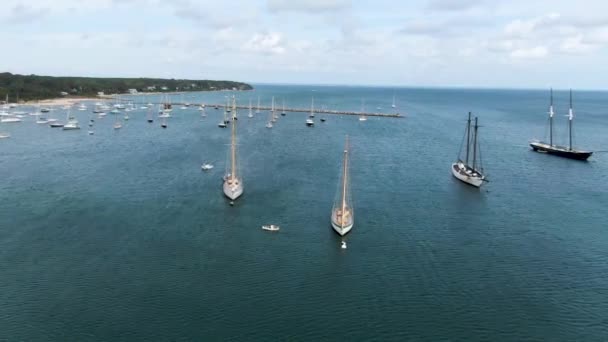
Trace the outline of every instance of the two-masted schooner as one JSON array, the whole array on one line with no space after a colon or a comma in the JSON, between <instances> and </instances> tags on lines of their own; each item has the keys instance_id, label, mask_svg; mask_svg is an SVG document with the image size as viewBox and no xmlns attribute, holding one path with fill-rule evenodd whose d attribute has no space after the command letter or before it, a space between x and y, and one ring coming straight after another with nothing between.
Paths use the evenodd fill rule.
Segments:
<instances>
[{"instance_id":1,"label":"two-masted schooner","mask_svg":"<svg viewBox=\"0 0 608 342\"><path fill-rule=\"evenodd\" d=\"M242 179L237 169L237 153L236 130L237 123L236 118L237 113L236 100L233 96L232 107L231 141L229 155L229 164L227 164L227 169L224 177L223 190L224 194L231 200L236 200L243 192L243 184Z\"/></svg>"},{"instance_id":2,"label":"two-masted schooner","mask_svg":"<svg viewBox=\"0 0 608 342\"><path fill-rule=\"evenodd\" d=\"M459 153L457 161L451 165L451 170L454 177L465 183L478 187L482 185L485 180L485 177L483 173L483 166L481 160L481 152L479 148L478 131L478 118L475 117L473 128L473 132L471 132L471 114L469 111L465 136L466 144L465 158Z\"/></svg>"},{"instance_id":3,"label":"two-masted schooner","mask_svg":"<svg viewBox=\"0 0 608 342\"><path fill-rule=\"evenodd\" d=\"M336 232L342 236L349 232L352 228L354 224L354 213L350 191L349 182L349 142L347 136L343 156L342 170L339 184L331 215L331 225Z\"/></svg>"},{"instance_id":4,"label":"two-masted schooner","mask_svg":"<svg viewBox=\"0 0 608 342\"><path fill-rule=\"evenodd\" d=\"M553 100L553 92L551 88L550 96L549 117L549 144L541 141L532 141L530 145L534 152L546 153L568 158L585 161L593 154L593 152L580 150L573 148L572 143L572 127L574 115L572 104L572 92L570 89L570 103L568 115L568 126L569 142L568 146L561 146L553 143L553 119L554 115Z\"/></svg>"}]
</instances>

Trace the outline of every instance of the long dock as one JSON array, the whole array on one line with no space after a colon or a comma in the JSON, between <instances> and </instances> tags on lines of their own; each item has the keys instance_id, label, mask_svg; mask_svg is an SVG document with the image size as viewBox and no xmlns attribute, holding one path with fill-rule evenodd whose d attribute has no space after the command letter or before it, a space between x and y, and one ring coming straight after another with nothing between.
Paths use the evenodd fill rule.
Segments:
<instances>
[{"instance_id":1,"label":"long dock","mask_svg":"<svg viewBox=\"0 0 608 342\"><path fill-rule=\"evenodd\" d=\"M393 118L404 118L404 116L399 113L390 113L368 112L345 111L339 110L314 109L314 114L346 115L378 117ZM283 111L288 112L293 112L310 113L310 108L275 108L275 112L279 113ZM213 108L224 109L227 104L204 104L206 109ZM252 111L270 111L272 108L268 106L252 106ZM184 103L171 103L173 108L186 105ZM250 106L236 105L237 109L244 109L248 110ZM201 105L195 104L190 104L191 108L193 106L199 107ZM160 103L152 103L157 105ZM232 108L232 105L227 107Z\"/></svg>"}]
</instances>

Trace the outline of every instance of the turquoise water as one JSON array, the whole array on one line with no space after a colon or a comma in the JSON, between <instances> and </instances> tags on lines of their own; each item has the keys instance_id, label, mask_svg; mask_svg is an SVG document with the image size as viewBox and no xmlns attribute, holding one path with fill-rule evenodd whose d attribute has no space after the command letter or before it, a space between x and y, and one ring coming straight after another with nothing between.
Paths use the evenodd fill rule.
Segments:
<instances>
[{"instance_id":1,"label":"turquoise water","mask_svg":"<svg viewBox=\"0 0 608 342\"><path fill-rule=\"evenodd\" d=\"M84 130L64 131L34 124L30 116L24 123L0 126L13 136L0 142L0 340L20 341L155 340L500 340L604 340L608 334L608 239L606 228L608 197L608 155L598 152L586 163L533 153L526 144L532 137L544 138L548 95L546 91L385 88L257 85L256 91L236 94L241 105L259 94L266 105L273 95L293 107L308 107L313 94L317 105L332 109L359 110L364 97L367 110L390 112L393 91L404 119L369 118L366 123L349 116L326 116L327 122L307 128L304 113L287 113L270 131L264 127L267 112L250 120L242 110L238 122L240 158L246 193L231 208L222 193L221 186L230 132L217 127L221 113L210 108L205 119L195 109L175 110L166 130L145 121L145 111L130 112L131 118L119 132L112 129L113 116L97 120L93 137L85 132L89 112L76 112ZM480 191L458 182L450 174L450 164L457 156L468 110L480 117L483 157L490 182ZM606 150L608 92L575 92L576 145L593 150ZM330 212L337 185L345 135L349 135L352 147L351 180L356 219L346 250L339 249L340 238L330 227ZM556 92L558 139L566 139L567 91ZM186 102L220 102L227 93L187 93ZM278 223L282 229L277 235L260 230L261 224ZM216 164L209 174L199 171L204 160Z\"/></svg>"}]
</instances>

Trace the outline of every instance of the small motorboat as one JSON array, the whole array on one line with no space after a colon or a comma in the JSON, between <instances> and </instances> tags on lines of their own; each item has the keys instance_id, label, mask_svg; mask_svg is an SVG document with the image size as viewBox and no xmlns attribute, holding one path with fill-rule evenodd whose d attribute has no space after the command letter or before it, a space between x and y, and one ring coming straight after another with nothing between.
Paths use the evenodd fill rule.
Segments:
<instances>
[{"instance_id":1,"label":"small motorboat","mask_svg":"<svg viewBox=\"0 0 608 342\"><path fill-rule=\"evenodd\" d=\"M341 249L347 249L347 245L345 241L341 241Z\"/></svg>"},{"instance_id":2,"label":"small motorboat","mask_svg":"<svg viewBox=\"0 0 608 342\"><path fill-rule=\"evenodd\" d=\"M280 229L280 227L276 225L272 224L270 225L263 225L262 228L263 230L272 231L279 231Z\"/></svg>"},{"instance_id":3,"label":"small motorboat","mask_svg":"<svg viewBox=\"0 0 608 342\"><path fill-rule=\"evenodd\" d=\"M151 123L155 120L151 119L147 119L148 124L149 123Z\"/></svg>"},{"instance_id":4,"label":"small motorboat","mask_svg":"<svg viewBox=\"0 0 608 342\"><path fill-rule=\"evenodd\" d=\"M359 117L359 121L367 121L367 117L364 115L363 115Z\"/></svg>"},{"instance_id":5,"label":"small motorboat","mask_svg":"<svg viewBox=\"0 0 608 342\"><path fill-rule=\"evenodd\" d=\"M321 122L325 122L327 120L325 118L321 118L320 120Z\"/></svg>"},{"instance_id":6,"label":"small motorboat","mask_svg":"<svg viewBox=\"0 0 608 342\"><path fill-rule=\"evenodd\" d=\"M201 168L203 171L207 171L213 169L214 166L212 164L208 163L204 163L201 167Z\"/></svg>"},{"instance_id":7,"label":"small motorboat","mask_svg":"<svg viewBox=\"0 0 608 342\"><path fill-rule=\"evenodd\" d=\"M227 126L225 122L223 121L219 123L218 126L218 127L222 128L226 128Z\"/></svg>"},{"instance_id":8,"label":"small motorboat","mask_svg":"<svg viewBox=\"0 0 608 342\"><path fill-rule=\"evenodd\" d=\"M63 123L57 122L51 122L50 125L51 128L61 128L65 125Z\"/></svg>"},{"instance_id":9,"label":"small motorboat","mask_svg":"<svg viewBox=\"0 0 608 342\"><path fill-rule=\"evenodd\" d=\"M166 123L162 123L161 126L161 127L165 129L166 127L167 129L167 124Z\"/></svg>"},{"instance_id":10,"label":"small motorboat","mask_svg":"<svg viewBox=\"0 0 608 342\"><path fill-rule=\"evenodd\" d=\"M314 126L314 121L311 119L306 119L306 125L310 127Z\"/></svg>"},{"instance_id":11,"label":"small motorboat","mask_svg":"<svg viewBox=\"0 0 608 342\"><path fill-rule=\"evenodd\" d=\"M94 131L90 130L88 131L88 135L94 135Z\"/></svg>"},{"instance_id":12,"label":"small motorboat","mask_svg":"<svg viewBox=\"0 0 608 342\"><path fill-rule=\"evenodd\" d=\"M113 127L115 130L120 129L122 128L122 124L119 122L118 122L114 124Z\"/></svg>"},{"instance_id":13,"label":"small motorboat","mask_svg":"<svg viewBox=\"0 0 608 342\"><path fill-rule=\"evenodd\" d=\"M125 118L123 119L128 121L130 117L127 115L126 115L123 117Z\"/></svg>"}]
</instances>

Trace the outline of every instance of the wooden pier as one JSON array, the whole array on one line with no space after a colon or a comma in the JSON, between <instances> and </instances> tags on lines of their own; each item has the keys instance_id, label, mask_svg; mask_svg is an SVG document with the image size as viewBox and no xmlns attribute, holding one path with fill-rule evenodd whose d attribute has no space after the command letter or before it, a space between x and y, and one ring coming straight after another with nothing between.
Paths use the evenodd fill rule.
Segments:
<instances>
[{"instance_id":1,"label":"wooden pier","mask_svg":"<svg viewBox=\"0 0 608 342\"><path fill-rule=\"evenodd\" d=\"M318 109L314 109L315 114L344 115L378 117L391 118L404 118L404 116L399 113L390 113L368 112L345 111L337 110ZM286 112L291 112L310 113L310 108L275 108L275 112L280 114L283 110ZM224 109L227 104L205 104L205 109L215 109L213 108ZM270 111L272 107L266 106L252 106L252 111ZM173 108L184 106L186 103L171 103ZM248 110L250 106L237 105L237 109L242 110ZM200 107L200 104L190 104L190 107ZM153 103L154 105L158 105L158 103Z\"/></svg>"}]
</instances>

